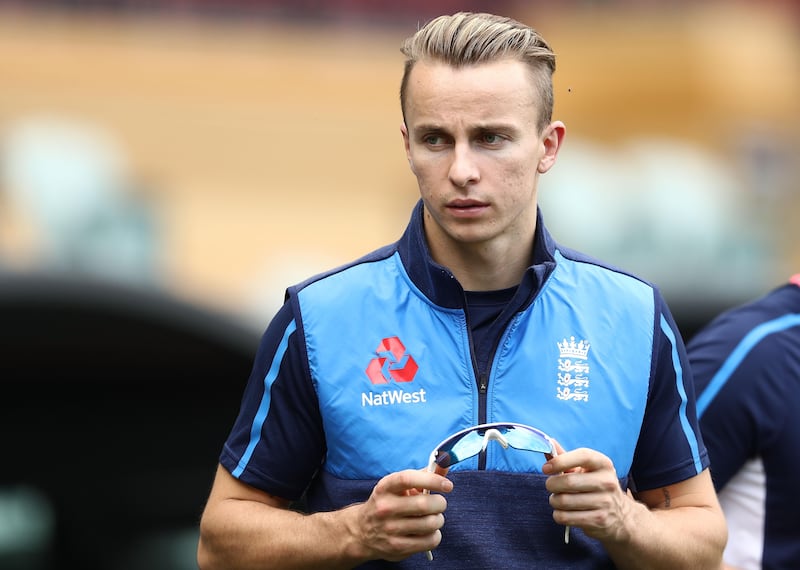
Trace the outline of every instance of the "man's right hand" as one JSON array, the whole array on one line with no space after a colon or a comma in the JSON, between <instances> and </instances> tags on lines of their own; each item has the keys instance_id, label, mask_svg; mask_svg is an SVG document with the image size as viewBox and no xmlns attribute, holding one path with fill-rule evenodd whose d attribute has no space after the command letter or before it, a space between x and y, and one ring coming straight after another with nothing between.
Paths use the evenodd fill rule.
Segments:
<instances>
[{"instance_id":1,"label":"man's right hand","mask_svg":"<svg viewBox=\"0 0 800 570\"><path fill-rule=\"evenodd\" d=\"M451 491L454 484L443 476L425 471L406 470L388 475L378 481L367 500L340 510L320 512L308 515L291 510L289 500L274 496L246 484L233 477L224 467L220 465L201 522L201 536L198 547L198 566L204 570L272 567L304 569L347 569L370 560L381 559L396 561L434 548L440 543L446 500L440 493Z\"/></svg>"},{"instance_id":2,"label":"man's right hand","mask_svg":"<svg viewBox=\"0 0 800 570\"><path fill-rule=\"evenodd\" d=\"M404 559L413 554L434 549L441 540L441 528L444 523L443 513L447 506L446 500L441 494L429 494L425 492L446 493L452 491L453 483L441 475L420 470L406 470L388 475L379 480L366 502L346 508L341 514L347 518L348 527L362 551L358 557L396 561Z\"/></svg>"}]
</instances>

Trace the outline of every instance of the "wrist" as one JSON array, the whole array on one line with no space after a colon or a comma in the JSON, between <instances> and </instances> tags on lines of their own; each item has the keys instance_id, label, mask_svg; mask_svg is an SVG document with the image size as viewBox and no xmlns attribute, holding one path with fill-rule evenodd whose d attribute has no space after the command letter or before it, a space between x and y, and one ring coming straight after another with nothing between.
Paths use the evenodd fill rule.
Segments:
<instances>
[{"instance_id":1,"label":"wrist","mask_svg":"<svg viewBox=\"0 0 800 570\"><path fill-rule=\"evenodd\" d=\"M359 521L360 505L355 504L333 512L319 513L325 519L326 532L336 552L337 559L351 567L367 561L371 559L370 553L366 545Z\"/></svg>"},{"instance_id":2,"label":"wrist","mask_svg":"<svg viewBox=\"0 0 800 570\"><path fill-rule=\"evenodd\" d=\"M650 515L649 510L644 503L637 501L630 492L620 492L620 497L615 524L610 529L605 542L612 543L619 546L627 546L632 544L641 533L641 529L646 528L646 521L641 519Z\"/></svg>"}]
</instances>

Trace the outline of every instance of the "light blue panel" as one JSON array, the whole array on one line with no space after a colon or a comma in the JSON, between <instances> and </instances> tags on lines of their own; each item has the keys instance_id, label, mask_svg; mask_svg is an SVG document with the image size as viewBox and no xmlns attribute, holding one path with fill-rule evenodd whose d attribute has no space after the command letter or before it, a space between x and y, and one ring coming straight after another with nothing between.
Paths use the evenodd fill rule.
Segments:
<instances>
[{"instance_id":1,"label":"light blue panel","mask_svg":"<svg viewBox=\"0 0 800 570\"><path fill-rule=\"evenodd\" d=\"M469 350L464 313L460 310L445 310L434 306L411 284L396 254L390 259L355 266L304 289L299 294L312 377L318 391L329 448L325 469L335 476L348 479L375 478L397 470L424 467L434 446L452 432L477 423L477 393ZM373 384L367 374L370 362L379 357L377 351L383 339L399 338L405 350L400 357L413 359L418 368L411 381Z\"/></svg>"},{"instance_id":2,"label":"light blue panel","mask_svg":"<svg viewBox=\"0 0 800 570\"><path fill-rule=\"evenodd\" d=\"M601 451L613 460L621 478L630 468L644 412L649 384L654 328L654 300L652 288L638 280L593 265L567 260L557 254L558 265L530 310L520 317L510 331L496 359L490 384L488 421L516 421L537 427L559 441L565 449L588 447ZM490 455L493 467L511 470L536 468L542 461L534 454L495 454Z\"/></svg>"}]
</instances>

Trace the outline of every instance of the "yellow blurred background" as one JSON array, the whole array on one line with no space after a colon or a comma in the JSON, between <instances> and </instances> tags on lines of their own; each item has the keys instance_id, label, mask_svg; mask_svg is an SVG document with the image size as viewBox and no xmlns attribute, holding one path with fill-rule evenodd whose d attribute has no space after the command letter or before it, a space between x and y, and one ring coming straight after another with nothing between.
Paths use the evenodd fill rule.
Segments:
<instances>
[{"instance_id":1,"label":"yellow blurred background","mask_svg":"<svg viewBox=\"0 0 800 570\"><path fill-rule=\"evenodd\" d=\"M416 28L412 18L393 22L353 18L218 17L185 12L31 9L19 4L0 10L0 110L5 172L0 200L0 265L11 271L65 270L144 282L194 302L235 313L260 329L280 303L285 286L398 238L418 193L403 154L397 93L402 66L399 42ZM567 123L568 137L558 165L545 178L541 194L546 219L560 242L610 260L659 283L675 304L714 298L729 303L761 291L800 267L796 157L800 135L800 30L792 3L519 3L509 3L506 13L538 28L557 51L556 116ZM87 221L69 251L70 216L106 190L78 188L94 169L116 195L116 214ZM126 233L109 230L110 218L127 225ZM83 174L67 171L82 160ZM42 187L40 203L29 197Z\"/></svg>"}]
</instances>

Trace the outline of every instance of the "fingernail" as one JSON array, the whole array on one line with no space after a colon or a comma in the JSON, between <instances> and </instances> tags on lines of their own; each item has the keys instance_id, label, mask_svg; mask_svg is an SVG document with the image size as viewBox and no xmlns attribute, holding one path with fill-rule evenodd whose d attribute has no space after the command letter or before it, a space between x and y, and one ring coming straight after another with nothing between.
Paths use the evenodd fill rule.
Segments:
<instances>
[{"instance_id":1,"label":"fingernail","mask_svg":"<svg viewBox=\"0 0 800 570\"><path fill-rule=\"evenodd\" d=\"M449 479L445 479L442 483L441 487L442 491L447 492L451 491L453 488L453 483Z\"/></svg>"}]
</instances>

